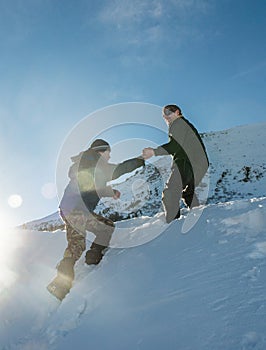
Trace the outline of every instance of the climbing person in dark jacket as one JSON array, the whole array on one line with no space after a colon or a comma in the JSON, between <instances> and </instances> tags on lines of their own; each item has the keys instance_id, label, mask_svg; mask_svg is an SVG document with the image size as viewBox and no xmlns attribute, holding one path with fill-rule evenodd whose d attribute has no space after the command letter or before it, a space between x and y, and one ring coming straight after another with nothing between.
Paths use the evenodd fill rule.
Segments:
<instances>
[{"instance_id":1,"label":"climbing person in dark jacket","mask_svg":"<svg viewBox=\"0 0 266 350\"><path fill-rule=\"evenodd\" d=\"M86 231L91 232L96 236L90 248L86 253L85 260L88 265L95 264L99 264L103 256L104 252L108 246L115 228L113 221L95 213L94 211L98 203L102 197L111 197L117 200L120 196L120 192L107 185L108 182L134 170L144 165L144 161L142 157L127 160L117 165L109 163L111 149L109 144L104 140L100 139L96 139L87 150L72 158L73 163L69 170L69 176L70 180L65 190L59 206L60 210L60 214L65 223L68 245L65 250L63 258L57 266L57 276L47 287L50 292L55 295L58 299L62 300L72 287L72 283L74 279L74 265L86 249Z\"/></svg>"},{"instance_id":2,"label":"climbing person in dark jacket","mask_svg":"<svg viewBox=\"0 0 266 350\"><path fill-rule=\"evenodd\" d=\"M195 188L197 187L208 170L209 162L205 147L201 138L196 128L183 116L180 108L176 105L167 105L162 109L164 119L169 126L169 142L154 149L150 147L143 149L143 158L146 160L153 156L172 155L173 161L170 176L163 192L162 199L167 223L180 217L180 199L182 198L187 207L192 208L199 205L199 201L195 192Z\"/></svg>"}]
</instances>

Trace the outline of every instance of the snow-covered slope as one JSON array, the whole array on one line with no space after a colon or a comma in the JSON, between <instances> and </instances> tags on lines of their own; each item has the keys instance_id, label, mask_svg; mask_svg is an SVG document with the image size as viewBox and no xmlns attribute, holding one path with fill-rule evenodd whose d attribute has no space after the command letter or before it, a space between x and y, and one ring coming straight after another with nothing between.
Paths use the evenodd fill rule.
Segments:
<instances>
[{"instance_id":1,"label":"snow-covered slope","mask_svg":"<svg viewBox=\"0 0 266 350\"><path fill-rule=\"evenodd\" d=\"M266 128L266 123L251 125L238 127L221 132L211 133L205 135L204 140L206 144L211 161L210 174L210 184L209 202L216 203L219 201L225 201L233 199L250 198L257 196L266 195Z\"/></svg>"},{"instance_id":2,"label":"snow-covered slope","mask_svg":"<svg viewBox=\"0 0 266 350\"><path fill-rule=\"evenodd\" d=\"M266 123L244 126L242 126L223 131L207 133L202 135L209 156L210 162L209 174L204 178L202 186L198 191L202 191L204 203L217 203L235 199L250 198L258 196L266 196ZM121 191L122 195L121 199L118 201L106 198L101 201L96 211L116 221L144 215L152 216L161 211L161 193L170 171L171 163L170 157L155 157L152 163L148 163L144 169L138 170L130 177L121 183L117 182L115 187ZM57 212L50 216L24 224L22 228L38 230L53 230L62 228L62 222Z\"/></svg>"},{"instance_id":3,"label":"snow-covered slope","mask_svg":"<svg viewBox=\"0 0 266 350\"><path fill-rule=\"evenodd\" d=\"M66 246L65 231L47 232L17 229L9 232L0 232L0 350L68 350L72 349L131 350L174 350L178 349L185 350L264 350L266 346L266 239L265 128L266 124L236 128L220 133L208 134L204 136L211 161L209 203L194 209L169 225L165 224L161 211L156 215L131 218L116 223L122 229L134 227L131 239L145 238L151 231L156 233L154 238L147 243L125 248L113 248L108 250L100 265L95 268L84 266L84 255L76 265L76 281L70 293L61 304L47 292L46 287L55 274L55 268ZM184 225L190 215L197 217L198 221L186 234L182 234ZM47 221L54 224L58 217L53 214ZM119 240L120 231L118 231L114 240Z\"/></svg>"},{"instance_id":4,"label":"snow-covered slope","mask_svg":"<svg viewBox=\"0 0 266 350\"><path fill-rule=\"evenodd\" d=\"M51 233L35 231L20 231L10 232L10 236L17 245L4 263L6 279L1 280L0 325L1 350L54 350L65 350L95 348L103 350L116 349L172 350L179 349L220 350L251 349L264 350L266 345L266 206L266 198L236 201L207 206L198 222L187 235L181 235L181 228L184 218L169 225L163 224L156 218L151 219L150 225L165 225L165 232L147 244L128 249L110 249L99 266L92 270L79 262L76 268L76 282L71 292L60 305L44 288L54 275L56 262L61 258L65 245L64 232ZM142 218L136 218L142 226Z\"/></svg>"}]
</instances>

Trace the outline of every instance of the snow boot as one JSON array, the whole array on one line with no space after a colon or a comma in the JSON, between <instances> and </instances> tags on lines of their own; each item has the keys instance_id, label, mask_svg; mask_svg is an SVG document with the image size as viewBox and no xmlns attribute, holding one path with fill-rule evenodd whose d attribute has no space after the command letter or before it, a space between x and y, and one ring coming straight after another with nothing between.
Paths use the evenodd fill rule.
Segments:
<instances>
[{"instance_id":1,"label":"snow boot","mask_svg":"<svg viewBox=\"0 0 266 350\"><path fill-rule=\"evenodd\" d=\"M59 300L62 301L68 293L69 293L72 286L68 283L64 283L67 282L60 276L56 276L50 283L47 287L47 290L54 296Z\"/></svg>"},{"instance_id":2,"label":"snow boot","mask_svg":"<svg viewBox=\"0 0 266 350\"><path fill-rule=\"evenodd\" d=\"M69 292L72 287L72 283L74 279L74 266L75 262L74 259L70 258L65 258L58 264L57 269L58 272L57 275L47 287L47 290L52 294L58 299L62 301Z\"/></svg>"},{"instance_id":3,"label":"snow boot","mask_svg":"<svg viewBox=\"0 0 266 350\"><path fill-rule=\"evenodd\" d=\"M103 253L101 252L107 247L93 243L90 249L90 250L87 251L86 254L85 260L86 264L91 265L95 265L99 264L103 257Z\"/></svg>"}]
</instances>

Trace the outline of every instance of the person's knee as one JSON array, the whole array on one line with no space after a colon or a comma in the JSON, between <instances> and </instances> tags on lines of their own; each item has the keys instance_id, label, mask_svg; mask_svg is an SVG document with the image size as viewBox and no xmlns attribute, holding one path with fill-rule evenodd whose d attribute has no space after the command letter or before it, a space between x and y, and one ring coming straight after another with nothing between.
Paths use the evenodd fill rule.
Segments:
<instances>
[{"instance_id":1,"label":"person's knee","mask_svg":"<svg viewBox=\"0 0 266 350\"><path fill-rule=\"evenodd\" d=\"M71 258L75 261L79 260L83 253L86 249L86 243L85 238L82 237L81 239L69 240L68 241L68 246L65 251L64 256L66 258Z\"/></svg>"}]
</instances>

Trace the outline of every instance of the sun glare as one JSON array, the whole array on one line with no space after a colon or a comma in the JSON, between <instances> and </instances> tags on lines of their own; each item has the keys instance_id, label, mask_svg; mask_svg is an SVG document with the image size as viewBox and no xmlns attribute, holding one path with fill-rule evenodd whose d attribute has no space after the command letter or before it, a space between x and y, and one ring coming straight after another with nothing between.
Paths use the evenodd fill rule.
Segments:
<instances>
[{"instance_id":1,"label":"sun glare","mask_svg":"<svg viewBox=\"0 0 266 350\"><path fill-rule=\"evenodd\" d=\"M46 183L42 186L41 191L41 192L44 198L48 199L52 199L56 197L57 192L56 191L56 187L55 183Z\"/></svg>"},{"instance_id":2,"label":"sun glare","mask_svg":"<svg viewBox=\"0 0 266 350\"><path fill-rule=\"evenodd\" d=\"M22 204L23 200L21 196L17 194L13 194L9 196L8 201L8 205L12 208L19 208Z\"/></svg>"},{"instance_id":3,"label":"sun glare","mask_svg":"<svg viewBox=\"0 0 266 350\"><path fill-rule=\"evenodd\" d=\"M2 289L6 288L10 285L15 281L16 275L10 268L13 257L20 240L17 234L14 230L0 228L0 294Z\"/></svg>"}]
</instances>

